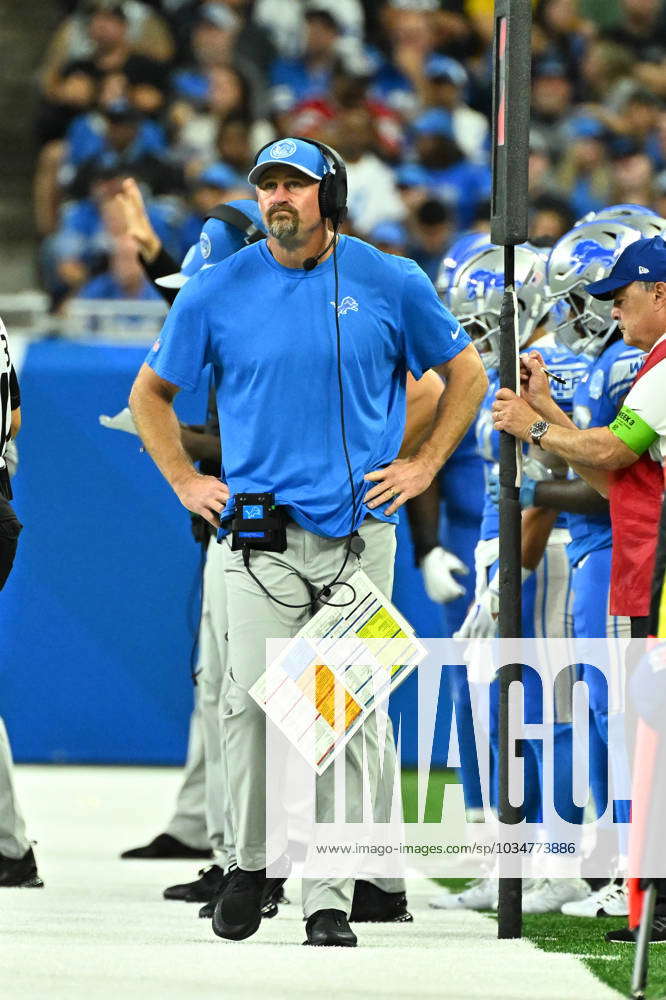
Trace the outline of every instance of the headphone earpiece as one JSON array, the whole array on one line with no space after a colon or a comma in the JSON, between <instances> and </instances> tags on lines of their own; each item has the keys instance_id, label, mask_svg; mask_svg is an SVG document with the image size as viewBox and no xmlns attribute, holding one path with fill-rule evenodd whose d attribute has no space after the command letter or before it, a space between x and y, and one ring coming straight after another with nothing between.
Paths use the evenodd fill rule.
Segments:
<instances>
[{"instance_id":1,"label":"headphone earpiece","mask_svg":"<svg viewBox=\"0 0 666 1000\"><path fill-rule=\"evenodd\" d=\"M342 158L331 146L313 139L304 138L302 140L310 143L318 148L329 165L329 171L321 180L319 190L319 206L322 217L329 220L337 230L347 216L347 199L348 187L346 167Z\"/></svg>"}]
</instances>

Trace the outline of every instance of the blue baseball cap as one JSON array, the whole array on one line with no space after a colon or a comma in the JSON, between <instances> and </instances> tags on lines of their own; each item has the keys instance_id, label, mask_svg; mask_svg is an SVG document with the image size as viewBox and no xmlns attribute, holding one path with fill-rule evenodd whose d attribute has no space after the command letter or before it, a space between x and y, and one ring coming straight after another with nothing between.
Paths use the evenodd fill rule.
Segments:
<instances>
[{"instance_id":1,"label":"blue baseball cap","mask_svg":"<svg viewBox=\"0 0 666 1000\"><path fill-rule=\"evenodd\" d=\"M289 137L276 141L261 152L257 162L248 175L248 182L254 185L258 183L262 175L274 165L279 164L291 166L310 177L319 181L329 170L329 166L321 151L312 143L299 139Z\"/></svg>"},{"instance_id":2,"label":"blue baseball cap","mask_svg":"<svg viewBox=\"0 0 666 1000\"><path fill-rule=\"evenodd\" d=\"M424 112L416 118L412 124L413 131L420 135L439 135L449 137L453 136L453 126L451 113L443 109L439 108L429 110Z\"/></svg>"},{"instance_id":3,"label":"blue baseball cap","mask_svg":"<svg viewBox=\"0 0 666 1000\"><path fill-rule=\"evenodd\" d=\"M603 300L611 300L617 290L637 281L645 282L666 281L666 243L660 235L655 237L638 239L623 250L606 278L586 285L586 291L595 298Z\"/></svg>"},{"instance_id":4,"label":"blue baseball cap","mask_svg":"<svg viewBox=\"0 0 666 1000\"><path fill-rule=\"evenodd\" d=\"M246 245L246 234L233 223L210 217L203 226L199 240L189 249L182 262L180 271L156 279L156 284L168 288L179 288L201 269L211 267L230 256ZM257 203L250 199L240 199L225 203L243 213L248 219L248 225L253 224L258 229L265 233L265 226Z\"/></svg>"},{"instance_id":5,"label":"blue baseball cap","mask_svg":"<svg viewBox=\"0 0 666 1000\"><path fill-rule=\"evenodd\" d=\"M217 162L212 164L204 170L193 182L194 187L205 185L225 189L240 186L244 184L241 177L228 165L223 162Z\"/></svg>"},{"instance_id":6,"label":"blue baseball cap","mask_svg":"<svg viewBox=\"0 0 666 1000\"><path fill-rule=\"evenodd\" d=\"M468 77L467 72L460 62L450 57L439 54L433 54L427 60L424 67L425 75L428 79L447 79L457 86L462 87L467 83Z\"/></svg>"}]
</instances>

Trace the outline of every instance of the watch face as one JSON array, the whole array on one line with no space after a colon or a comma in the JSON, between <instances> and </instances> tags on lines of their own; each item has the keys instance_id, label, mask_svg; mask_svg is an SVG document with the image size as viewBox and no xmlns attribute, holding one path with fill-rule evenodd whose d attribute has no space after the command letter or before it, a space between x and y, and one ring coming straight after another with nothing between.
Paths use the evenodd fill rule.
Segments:
<instances>
[{"instance_id":1,"label":"watch face","mask_svg":"<svg viewBox=\"0 0 666 1000\"><path fill-rule=\"evenodd\" d=\"M533 424L530 429L530 433L533 438L542 436L547 430L549 426L547 422L542 420L543 421L538 421Z\"/></svg>"}]
</instances>

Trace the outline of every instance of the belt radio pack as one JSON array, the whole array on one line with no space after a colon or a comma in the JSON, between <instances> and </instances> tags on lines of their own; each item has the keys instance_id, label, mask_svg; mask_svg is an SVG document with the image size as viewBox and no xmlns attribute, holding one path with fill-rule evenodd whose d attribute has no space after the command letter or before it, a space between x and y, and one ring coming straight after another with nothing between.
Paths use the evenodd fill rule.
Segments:
<instances>
[{"instance_id":1,"label":"belt radio pack","mask_svg":"<svg viewBox=\"0 0 666 1000\"><path fill-rule=\"evenodd\" d=\"M232 551L251 549L282 553L287 549L286 528L288 518L284 507L275 504L275 493L238 493L235 497L235 513L231 524L232 534Z\"/></svg>"}]
</instances>

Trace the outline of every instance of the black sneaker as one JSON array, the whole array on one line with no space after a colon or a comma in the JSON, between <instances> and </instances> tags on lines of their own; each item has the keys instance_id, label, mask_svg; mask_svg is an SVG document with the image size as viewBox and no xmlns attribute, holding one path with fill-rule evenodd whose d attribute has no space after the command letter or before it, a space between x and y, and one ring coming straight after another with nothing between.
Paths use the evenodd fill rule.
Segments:
<instances>
[{"instance_id":1,"label":"black sneaker","mask_svg":"<svg viewBox=\"0 0 666 1000\"><path fill-rule=\"evenodd\" d=\"M35 857L32 848L29 848L25 855L18 859L12 859L0 854L0 887L42 888L44 884L38 874Z\"/></svg>"},{"instance_id":2,"label":"black sneaker","mask_svg":"<svg viewBox=\"0 0 666 1000\"><path fill-rule=\"evenodd\" d=\"M229 880L215 907L212 920L213 931L216 935L231 940L242 940L251 936L257 931L262 919L262 908L269 900L270 895L284 884L287 878L275 879L266 879L266 870L248 871L237 867L231 871Z\"/></svg>"},{"instance_id":3,"label":"black sneaker","mask_svg":"<svg viewBox=\"0 0 666 1000\"><path fill-rule=\"evenodd\" d=\"M343 911L335 909L323 909L316 912L310 916L306 922L306 928L307 940L302 944L313 946L325 946L356 947L357 939L350 927L346 915Z\"/></svg>"},{"instance_id":4,"label":"black sneaker","mask_svg":"<svg viewBox=\"0 0 666 1000\"><path fill-rule=\"evenodd\" d=\"M363 880L356 880L351 911L349 918L350 922L413 922L413 917L407 909L407 901L405 892L390 893L383 891L373 884Z\"/></svg>"},{"instance_id":5,"label":"black sneaker","mask_svg":"<svg viewBox=\"0 0 666 1000\"><path fill-rule=\"evenodd\" d=\"M282 885L272 886L268 886L264 893L263 897L264 901L261 907L261 911L262 919L270 919L274 917L278 914L278 903L289 903L283 893ZM212 919L217 901L224 891L234 869L233 868L225 875L221 890L215 897L200 908L198 915L201 918ZM269 883L275 880L268 880Z\"/></svg>"},{"instance_id":6,"label":"black sneaker","mask_svg":"<svg viewBox=\"0 0 666 1000\"><path fill-rule=\"evenodd\" d=\"M608 932L603 936L608 943L626 943L635 944L638 936L638 930L634 931L627 927ZM650 942L659 944L666 943L666 917L662 916L654 916L653 921Z\"/></svg>"},{"instance_id":7,"label":"black sneaker","mask_svg":"<svg viewBox=\"0 0 666 1000\"><path fill-rule=\"evenodd\" d=\"M203 848L192 848L173 836L163 833L154 838L148 845L125 851L119 856L123 859L166 859L175 858L193 860L201 859L210 860L213 856L212 850Z\"/></svg>"},{"instance_id":8,"label":"black sneaker","mask_svg":"<svg viewBox=\"0 0 666 1000\"><path fill-rule=\"evenodd\" d=\"M192 882L174 885L166 888L163 893L165 899L204 903L218 898L222 890L224 879L224 871L219 865L213 865L199 870L199 878Z\"/></svg>"}]
</instances>

